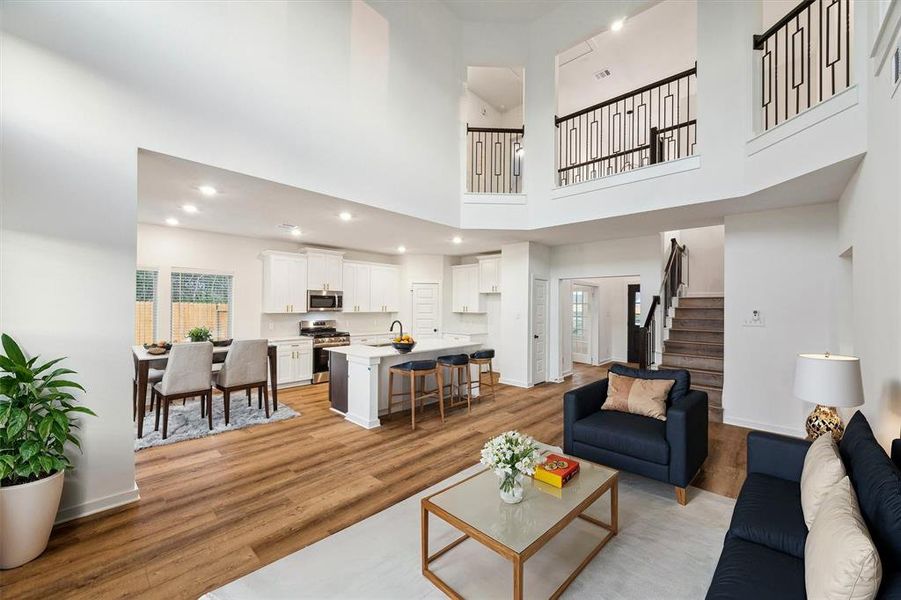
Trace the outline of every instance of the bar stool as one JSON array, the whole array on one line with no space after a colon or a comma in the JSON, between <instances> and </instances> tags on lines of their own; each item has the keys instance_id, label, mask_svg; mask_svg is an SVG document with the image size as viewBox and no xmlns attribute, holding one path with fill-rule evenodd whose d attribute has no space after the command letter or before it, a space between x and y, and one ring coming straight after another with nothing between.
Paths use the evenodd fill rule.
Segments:
<instances>
[{"instance_id":1,"label":"bar stool","mask_svg":"<svg viewBox=\"0 0 901 600\"><path fill-rule=\"evenodd\" d=\"M444 422L443 378L435 360L420 360L406 362L389 368L388 395L388 414L390 416L395 396L409 395L411 410L411 428L415 431L416 423L415 413L417 399L419 402L421 411L423 399L434 395L439 401L439 407L442 423ZM400 392L394 393L394 375L409 378L410 384L410 393ZM429 374L436 377L437 387L433 390L425 390L426 378ZM423 382L417 396L416 388L417 380Z\"/></svg>"},{"instance_id":2,"label":"bar stool","mask_svg":"<svg viewBox=\"0 0 901 600\"><path fill-rule=\"evenodd\" d=\"M469 357L465 354L438 356L437 361L439 369L450 369L450 376L448 382L444 387L450 389L449 397L448 408L453 408L465 405L471 415L472 384L469 367L470 362ZM464 373L466 380L466 398L464 403L462 390ZM456 395L454 380L456 374Z\"/></svg>"},{"instance_id":3,"label":"bar stool","mask_svg":"<svg viewBox=\"0 0 901 600\"><path fill-rule=\"evenodd\" d=\"M477 381L479 394L480 399L484 397L491 396L493 401L495 397L495 387L492 360L495 355L495 350L491 349L484 349L473 352L470 356L470 364L476 365L478 370L478 377ZM491 392L483 395L482 390L483 374L489 374L489 381L488 386ZM488 365L488 371L483 371L482 368L484 365Z\"/></svg>"}]
</instances>

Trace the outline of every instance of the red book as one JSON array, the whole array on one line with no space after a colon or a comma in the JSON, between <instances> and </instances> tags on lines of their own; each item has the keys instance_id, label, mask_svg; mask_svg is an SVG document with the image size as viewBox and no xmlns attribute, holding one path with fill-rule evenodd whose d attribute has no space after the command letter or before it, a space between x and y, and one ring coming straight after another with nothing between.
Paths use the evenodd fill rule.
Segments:
<instances>
[{"instance_id":1,"label":"red book","mask_svg":"<svg viewBox=\"0 0 901 600\"><path fill-rule=\"evenodd\" d=\"M579 472L579 463L572 458L551 454L546 457L545 463L536 467L533 477L537 480L547 483L556 487L561 488L573 477Z\"/></svg>"}]
</instances>

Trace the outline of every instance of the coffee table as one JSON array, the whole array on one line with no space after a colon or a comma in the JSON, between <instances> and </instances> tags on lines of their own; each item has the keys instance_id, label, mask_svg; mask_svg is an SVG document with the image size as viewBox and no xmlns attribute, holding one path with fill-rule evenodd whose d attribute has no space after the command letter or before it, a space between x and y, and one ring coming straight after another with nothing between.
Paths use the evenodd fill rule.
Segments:
<instances>
[{"instance_id":1,"label":"coffee table","mask_svg":"<svg viewBox=\"0 0 901 600\"><path fill-rule=\"evenodd\" d=\"M579 574L618 531L618 471L577 458L581 471L560 490L526 477L524 483L524 498L518 505L507 505L499 498L497 476L487 469L421 500L421 563L423 575L452 599L462 597L428 567L431 563L471 537L513 563L513 599L520 600L523 596L523 567L525 562L577 517L606 531L605 535L550 597L557 599ZM435 515L464 534L435 553L429 554L429 515ZM583 512L609 491L610 495L610 522L606 523Z\"/></svg>"}]
</instances>

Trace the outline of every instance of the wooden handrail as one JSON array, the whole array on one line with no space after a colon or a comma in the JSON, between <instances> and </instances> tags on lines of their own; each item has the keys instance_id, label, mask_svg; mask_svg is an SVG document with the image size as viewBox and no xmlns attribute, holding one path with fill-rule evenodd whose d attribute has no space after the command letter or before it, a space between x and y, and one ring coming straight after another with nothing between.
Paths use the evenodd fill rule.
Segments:
<instances>
[{"instance_id":1,"label":"wooden handrail","mask_svg":"<svg viewBox=\"0 0 901 600\"><path fill-rule=\"evenodd\" d=\"M753 47L757 50L761 50L766 40L772 36L780 29L801 13L809 6L813 4L814 0L803 0L795 8L790 11L771 27L762 34L755 34L753 37Z\"/></svg>"},{"instance_id":2,"label":"wooden handrail","mask_svg":"<svg viewBox=\"0 0 901 600\"><path fill-rule=\"evenodd\" d=\"M649 310L649 312L646 318L643 328L647 329L650 327L655 318L656 309L659 304L660 300L660 295L654 295Z\"/></svg>"},{"instance_id":3,"label":"wooden handrail","mask_svg":"<svg viewBox=\"0 0 901 600\"><path fill-rule=\"evenodd\" d=\"M471 127L467 125L467 132L495 133L514 133L524 134L524 127L518 128L503 128L481 127Z\"/></svg>"}]
</instances>

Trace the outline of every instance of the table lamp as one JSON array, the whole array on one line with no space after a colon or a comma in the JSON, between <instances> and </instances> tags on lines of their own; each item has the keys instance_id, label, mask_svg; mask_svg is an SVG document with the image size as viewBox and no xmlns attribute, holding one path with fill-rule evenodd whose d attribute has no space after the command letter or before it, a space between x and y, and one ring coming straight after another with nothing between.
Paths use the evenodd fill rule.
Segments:
<instances>
[{"instance_id":1,"label":"table lamp","mask_svg":"<svg viewBox=\"0 0 901 600\"><path fill-rule=\"evenodd\" d=\"M863 404L864 400L859 357L824 354L800 354L797 359L794 383L794 395L803 401L817 405L807 418L805 425L809 440L815 439L825 433L831 433L836 441L840 440L844 431L842 420L836 410L837 407L855 407Z\"/></svg>"}]
</instances>

